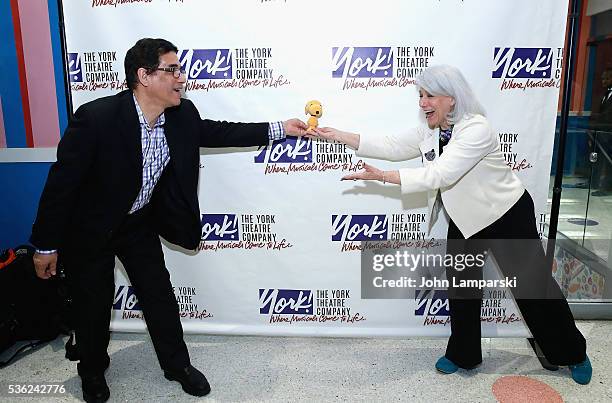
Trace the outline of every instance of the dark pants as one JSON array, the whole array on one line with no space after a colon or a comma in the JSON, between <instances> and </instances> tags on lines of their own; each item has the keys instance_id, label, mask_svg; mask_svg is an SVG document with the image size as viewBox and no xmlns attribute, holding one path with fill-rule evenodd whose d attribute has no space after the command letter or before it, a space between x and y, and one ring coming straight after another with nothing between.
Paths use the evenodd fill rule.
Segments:
<instances>
[{"instance_id":1,"label":"dark pants","mask_svg":"<svg viewBox=\"0 0 612 403\"><path fill-rule=\"evenodd\" d=\"M178 307L165 264L159 237L151 228L149 209L145 208L127 216L122 224L107 244L102 247L92 247L81 250L70 250L62 256L71 290L74 308L76 340L80 357L78 371L80 375L101 374L109 364L107 349L109 342L109 327L115 291L114 277L115 255L121 261L138 298L160 365L164 369L174 370L186 367L190 364L187 348L184 342Z\"/></svg>"},{"instance_id":2,"label":"dark pants","mask_svg":"<svg viewBox=\"0 0 612 403\"><path fill-rule=\"evenodd\" d=\"M544 251L539 240L535 219L534 205L531 197L526 191L516 204L503 216L495 222L466 240L452 220L449 225L447 253L455 256L459 254L479 254L486 250L491 253L504 276L517 278L517 286L512 291L524 321L549 362L556 365L576 364L586 359L586 341L575 325L573 317L568 305L546 262ZM450 266L447 270L447 277L451 282L449 297L451 324L451 333L445 356L461 368L472 368L482 362L481 345L481 313L482 292L476 288L467 289L452 286L454 277L457 283L462 279L482 279L482 268L469 268L459 271Z\"/></svg>"}]
</instances>

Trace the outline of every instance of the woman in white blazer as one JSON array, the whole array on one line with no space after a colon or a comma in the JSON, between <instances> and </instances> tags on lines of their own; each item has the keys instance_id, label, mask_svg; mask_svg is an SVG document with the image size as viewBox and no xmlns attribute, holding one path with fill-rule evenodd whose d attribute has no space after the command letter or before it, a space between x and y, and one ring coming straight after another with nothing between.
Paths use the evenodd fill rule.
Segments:
<instances>
[{"instance_id":1,"label":"woman in white blazer","mask_svg":"<svg viewBox=\"0 0 612 403\"><path fill-rule=\"evenodd\" d=\"M434 66L424 70L415 82L420 96L419 105L425 116L427 127L418 127L396 136L379 136L351 133L331 128L314 129L313 136L345 143L355 150L359 156L399 161L422 157L423 167L384 171L367 164L364 171L345 176L343 180L376 180L400 185L402 194L428 191L429 229L436 219L439 208L445 208L449 218L447 253L454 255L491 251L498 265L506 277L518 276L513 292L524 320L545 356L551 364L569 366L573 379L582 385L591 380L592 370L586 351L585 339L576 327L569 307L547 265L536 226L533 200L519 179L506 164L496 134L489 124L484 111L461 72L453 66ZM482 289L452 287L461 280L482 278L482 268L458 271L448 266L451 333L445 355L437 361L436 368L442 373L455 373L459 368L470 369L482 363L480 317Z\"/></svg>"}]
</instances>

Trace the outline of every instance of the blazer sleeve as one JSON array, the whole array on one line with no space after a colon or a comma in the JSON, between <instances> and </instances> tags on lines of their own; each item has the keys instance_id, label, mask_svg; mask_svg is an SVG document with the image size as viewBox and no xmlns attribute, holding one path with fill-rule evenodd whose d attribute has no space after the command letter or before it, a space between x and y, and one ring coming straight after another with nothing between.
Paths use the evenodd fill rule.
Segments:
<instances>
[{"instance_id":1,"label":"blazer sleeve","mask_svg":"<svg viewBox=\"0 0 612 403\"><path fill-rule=\"evenodd\" d=\"M392 161L401 161L416 158L421 155L419 145L423 140L425 136L425 129L420 127L410 129L408 132L399 135L375 136L370 134L360 135L360 141L358 149L355 152L357 156L381 159Z\"/></svg>"},{"instance_id":2,"label":"blazer sleeve","mask_svg":"<svg viewBox=\"0 0 612 403\"><path fill-rule=\"evenodd\" d=\"M455 134L453 140L446 146L442 155L425 167L400 169L401 193L411 193L437 189L450 186L456 182L488 154L494 150L497 145L495 138L488 123L483 119L478 120L474 119L468 123Z\"/></svg>"},{"instance_id":3,"label":"blazer sleeve","mask_svg":"<svg viewBox=\"0 0 612 403\"><path fill-rule=\"evenodd\" d=\"M191 101L187 101L190 108L197 118L199 141L199 146L209 148L234 147L245 147L263 145L267 145L269 141L268 131L269 127L269 123L238 123L205 119L201 119L198 111Z\"/></svg>"},{"instance_id":4,"label":"blazer sleeve","mask_svg":"<svg viewBox=\"0 0 612 403\"><path fill-rule=\"evenodd\" d=\"M69 225L70 215L76 201L80 185L88 173L95 158L96 142L92 119L85 107L81 107L77 111L68 126L57 148L57 160L51 167L40 200L30 239L31 243L40 249L61 249L65 231Z\"/></svg>"}]
</instances>

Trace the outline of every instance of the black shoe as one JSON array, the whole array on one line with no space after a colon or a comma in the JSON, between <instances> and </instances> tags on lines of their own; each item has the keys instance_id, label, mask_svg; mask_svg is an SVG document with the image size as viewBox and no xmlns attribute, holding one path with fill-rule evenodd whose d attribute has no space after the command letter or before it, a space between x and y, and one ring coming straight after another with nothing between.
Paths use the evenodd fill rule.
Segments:
<instances>
[{"instance_id":1,"label":"black shoe","mask_svg":"<svg viewBox=\"0 0 612 403\"><path fill-rule=\"evenodd\" d=\"M190 365L189 366L178 371L174 371L164 370L164 375L166 379L173 381L178 381L181 385L183 390L187 393L194 396L203 396L208 394L211 389L206 377L197 369Z\"/></svg>"},{"instance_id":2,"label":"black shoe","mask_svg":"<svg viewBox=\"0 0 612 403\"><path fill-rule=\"evenodd\" d=\"M107 401L110 396L110 392L105 378L103 374L98 375L90 376L81 376L83 396L84 402L93 403L102 403Z\"/></svg>"}]
</instances>

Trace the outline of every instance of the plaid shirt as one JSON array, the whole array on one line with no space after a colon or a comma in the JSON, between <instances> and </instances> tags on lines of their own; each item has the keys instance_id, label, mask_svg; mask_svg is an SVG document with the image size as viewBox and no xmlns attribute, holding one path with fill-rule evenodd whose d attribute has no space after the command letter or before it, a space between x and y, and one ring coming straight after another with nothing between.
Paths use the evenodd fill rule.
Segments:
<instances>
[{"instance_id":1,"label":"plaid shirt","mask_svg":"<svg viewBox=\"0 0 612 403\"><path fill-rule=\"evenodd\" d=\"M269 122L269 127L268 136L270 140L270 141L281 140L285 138L285 133L282 124L282 122L278 121L280 122Z\"/></svg>"},{"instance_id":2,"label":"plaid shirt","mask_svg":"<svg viewBox=\"0 0 612 403\"><path fill-rule=\"evenodd\" d=\"M170 158L169 151L166 140L163 126L165 122L165 117L162 112L151 129L134 95L134 100L140 123L141 129L141 139L143 158L143 170L142 187L129 213L133 213L146 205L150 200L151 195L154 188ZM271 141L284 139L285 135L282 122L270 122L269 127L268 136Z\"/></svg>"},{"instance_id":3,"label":"plaid shirt","mask_svg":"<svg viewBox=\"0 0 612 403\"><path fill-rule=\"evenodd\" d=\"M152 128L149 125L141 109L135 96L133 97L138 115L141 131L141 141L143 162L142 183L142 187L132 207L128 213L131 214L145 206L150 200L151 194L165 167L168 163L170 159L169 149L166 140L163 126L165 123L165 116L163 112L157 119Z\"/></svg>"}]
</instances>

